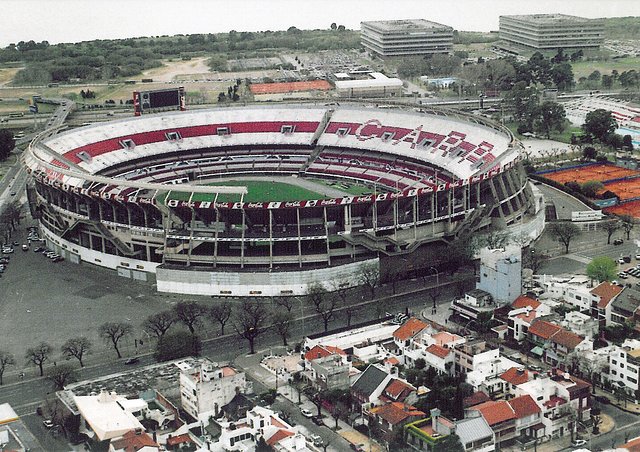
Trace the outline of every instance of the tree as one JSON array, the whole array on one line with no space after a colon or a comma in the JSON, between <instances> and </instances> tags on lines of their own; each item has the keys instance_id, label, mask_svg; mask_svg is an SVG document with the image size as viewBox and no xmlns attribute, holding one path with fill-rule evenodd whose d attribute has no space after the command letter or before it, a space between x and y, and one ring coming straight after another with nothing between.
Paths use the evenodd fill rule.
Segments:
<instances>
[{"instance_id":1,"label":"tree","mask_svg":"<svg viewBox=\"0 0 640 452\"><path fill-rule=\"evenodd\" d=\"M588 146L583 149L583 158L589 160L593 160L595 159L597 155L597 151L594 147L590 146Z\"/></svg>"},{"instance_id":2,"label":"tree","mask_svg":"<svg viewBox=\"0 0 640 452\"><path fill-rule=\"evenodd\" d=\"M272 319L273 325L277 333L283 341L283 345L286 346L288 345L287 340L290 334L292 315L290 312L282 311L277 311L273 314Z\"/></svg>"},{"instance_id":3,"label":"tree","mask_svg":"<svg viewBox=\"0 0 640 452\"><path fill-rule=\"evenodd\" d=\"M106 322L99 327L99 336L106 341L111 343L117 354L118 359L122 357L118 346L119 341L124 337L131 334L133 330L132 325L126 322Z\"/></svg>"},{"instance_id":4,"label":"tree","mask_svg":"<svg viewBox=\"0 0 640 452\"><path fill-rule=\"evenodd\" d=\"M337 29L337 25L334 21L334 23L331 23L330 28L331 30L335 30Z\"/></svg>"},{"instance_id":5,"label":"tree","mask_svg":"<svg viewBox=\"0 0 640 452\"><path fill-rule=\"evenodd\" d=\"M446 436L440 441L435 444L434 448L434 452L464 452L465 450L461 442L459 437L454 433Z\"/></svg>"},{"instance_id":6,"label":"tree","mask_svg":"<svg viewBox=\"0 0 640 452\"><path fill-rule=\"evenodd\" d=\"M557 238L559 242L563 244L565 248L565 254L569 254L569 247L572 239L578 236L581 232L579 228L575 225L571 223L565 222L557 222L550 225L549 228L550 233Z\"/></svg>"},{"instance_id":7,"label":"tree","mask_svg":"<svg viewBox=\"0 0 640 452\"><path fill-rule=\"evenodd\" d=\"M617 123L610 111L602 109L597 109L586 114L585 122L582 127L586 133L597 139L602 143L607 142L607 138L614 133L617 127Z\"/></svg>"},{"instance_id":8,"label":"tree","mask_svg":"<svg viewBox=\"0 0 640 452\"><path fill-rule=\"evenodd\" d=\"M328 323L333 319L337 302L337 298L335 295L329 294L325 288L321 284L313 283L307 287L307 295L314 307L316 311L320 315L323 320L324 328L324 332L328 331Z\"/></svg>"},{"instance_id":9,"label":"tree","mask_svg":"<svg viewBox=\"0 0 640 452\"><path fill-rule=\"evenodd\" d=\"M12 131L8 129L0 129L0 161L6 160L9 156L11 152L15 147L15 140Z\"/></svg>"},{"instance_id":10,"label":"tree","mask_svg":"<svg viewBox=\"0 0 640 452\"><path fill-rule=\"evenodd\" d=\"M79 360L80 366L84 368L83 359L84 355L89 354L91 350L91 342L85 337L77 337L68 340L61 348L61 351L64 357L70 358L73 357Z\"/></svg>"},{"instance_id":11,"label":"tree","mask_svg":"<svg viewBox=\"0 0 640 452\"><path fill-rule=\"evenodd\" d=\"M607 232L607 244L610 244L610 240L612 236L615 232L621 228L621 223L615 220L614 220L612 221L608 221L602 224L603 229Z\"/></svg>"},{"instance_id":12,"label":"tree","mask_svg":"<svg viewBox=\"0 0 640 452\"><path fill-rule=\"evenodd\" d=\"M545 135L548 140L550 137L551 131L555 130L558 132L563 132L565 125L566 113L563 106L555 102L547 101L538 107L536 114L537 118L534 122L534 130Z\"/></svg>"},{"instance_id":13,"label":"tree","mask_svg":"<svg viewBox=\"0 0 640 452\"><path fill-rule=\"evenodd\" d=\"M75 370L70 365L66 364L62 364L55 366L48 371L46 378L52 383L55 390L63 390L66 385L71 383L77 381L77 374Z\"/></svg>"},{"instance_id":14,"label":"tree","mask_svg":"<svg viewBox=\"0 0 640 452\"><path fill-rule=\"evenodd\" d=\"M3 351L0 350L0 385L4 384L3 383L3 375L7 367L7 366L14 365L16 364L14 356L10 353Z\"/></svg>"},{"instance_id":15,"label":"tree","mask_svg":"<svg viewBox=\"0 0 640 452\"><path fill-rule=\"evenodd\" d=\"M230 303L224 300L222 303L211 306L208 313L209 318L213 321L219 323L221 327L220 331L220 335L223 336L225 326L228 322L231 317L232 313L232 307Z\"/></svg>"},{"instance_id":16,"label":"tree","mask_svg":"<svg viewBox=\"0 0 640 452\"><path fill-rule=\"evenodd\" d=\"M623 147L627 150L632 151L634 148L631 135L627 134L626 133L623 137Z\"/></svg>"},{"instance_id":17,"label":"tree","mask_svg":"<svg viewBox=\"0 0 640 452\"><path fill-rule=\"evenodd\" d=\"M248 341L251 355L255 353L255 340L267 330L265 324L268 318L268 313L263 304L259 301L247 299L243 301L241 309L237 312L233 324L235 330L238 335Z\"/></svg>"},{"instance_id":18,"label":"tree","mask_svg":"<svg viewBox=\"0 0 640 452\"><path fill-rule=\"evenodd\" d=\"M340 301L340 305L345 314L347 322L347 326L351 326L352 317L355 309L353 305L348 302L347 298L348 294L352 291L352 288L349 280L345 279L339 279L333 281L331 287L332 292L337 296Z\"/></svg>"},{"instance_id":19,"label":"tree","mask_svg":"<svg viewBox=\"0 0 640 452\"><path fill-rule=\"evenodd\" d=\"M287 312L291 312L293 308L293 302L291 297L282 296L278 296L273 298L273 303L277 306L284 308Z\"/></svg>"},{"instance_id":20,"label":"tree","mask_svg":"<svg viewBox=\"0 0 640 452\"><path fill-rule=\"evenodd\" d=\"M195 328L200 324L201 320L207 313L207 308L194 301L188 301L186 302L179 302L174 308L174 312L178 320L184 324L189 330L191 334L195 334Z\"/></svg>"},{"instance_id":21,"label":"tree","mask_svg":"<svg viewBox=\"0 0 640 452\"><path fill-rule=\"evenodd\" d=\"M574 75L571 64L565 62L553 65L551 69L551 77L554 83L559 90L566 91L571 90L574 84Z\"/></svg>"},{"instance_id":22,"label":"tree","mask_svg":"<svg viewBox=\"0 0 640 452\"><path fill-rule=\"evenodd\" d=\"M142 325L144 330L150 334L155 335L157 339L161 339L167 332L170 328L177 320L177 318L174 311L170 310L166 310L161 312L153 314L146 318Z\"/></svg>"},{"instance_id":23,"label":"tree","mask_svg":"<svg viewBox=\"0 0 640 452\"><path fill-rule=\"evenodd\" d=\"M202 348L202 342L199 336L185 331L178 331L173 333L165 335L159 338L154 354L154 358L159 362L167 361L190 356L199 356Z\"/></svg>"},{"instance_id":24,"label":"tree","mask_svg":"<svg viewBox=\"0 0 640 452\"><path fill-rule=\"evenodd\" d=\"M25 359L29 362L33 364L38 366L40 371L40 376L44 376L43 365L49 358L52 350L50 345L42 341L38 346L34 347L28 348L25 354Z\"/></svg>"},{"instance_id":25,"label":"tree","mask_svg":"<svg viewBox=\"0 0 640 452\"><path fill-rule=\"evenodd\" d=\"M536 115L538 100L538 92L536 88L531 86L528 86L526 82L522 81L516 83L510 91L505 96L505 102L513 108L514 112L513 116L517 123L530 131L533 130L534 119Z\"/></svg>"},{"instance_id":26,"label":"tree","mask_svg":"<svg viewBox=\"0 0 640 452\"><path fill-rule=\"evenodd\" d=\"M380 273L379 264L376 262L369 262L360 266L358 273L358 279L360 284L365 286L369 291L371 295L371 298L374 298L376 289L380 281Z\"/></svg>"},{"instance_id":27,"label":"tree","mask_svg":"<svg viewBox=\"0 0 640 452\"><path fill-rule=\"evenodd\" d=\"M534 274L538 273L541 267L544 262L545 258L541 253L536 252L536 250L532 248L528 253L523 253L522 257L523 261L523 267L531 269Z\"/></svg>"},{"instance_id":28,"label":"tree","mask_svg":"<svg viewBox=\"0 0 640 452\"><path fill-rule=\"evenodd\" d=\"M621 222L621 226L624 231L626 234L627 240L630 240L630 233L634 226L634 218L629 215L621 215L620 218Z\"/></svg>"}]
</instances>

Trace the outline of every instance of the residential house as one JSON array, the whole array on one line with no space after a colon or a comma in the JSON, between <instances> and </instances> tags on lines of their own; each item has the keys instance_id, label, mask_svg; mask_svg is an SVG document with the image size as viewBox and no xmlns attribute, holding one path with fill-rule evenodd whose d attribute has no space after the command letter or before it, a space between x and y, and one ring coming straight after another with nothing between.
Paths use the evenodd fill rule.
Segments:
<instances>
[{"instance_id":1,"label":"residential house","mask_svg":"<svg viewBox=\"0 0 640 452\"><path fill-rule=\"evenodd\" d=\"M533 322L538 316L537 311L528 306L512 310L508 314L508 319L507 323L509 336L514 340L518 342L524 341L527 337L528 330Z\"/></svg>"},{"instance_id":2,"label":"residential house","mask_svg":"<svg viewBox=\"0 0 640 452\"><path fill-rule=\"evenodd\" d=\"M507 399L514 396L516 391L516 387L521 384L525 383L533 377L530 372L523 366L518 367L512 367L503 373L498 377L504 382L502 392L506 395Z\"/></svg>"},{"instance_id":3,"label":"residential house","mask_svg":"<svg viewBox=\"0 0 640 452\"><path fill-rule=\"evenodd\" d=\"M80 432L95 436L99 442L121 437L129 431L145 431L144 427L136 417L134 413L142 410L146 404L143 399L128 399L123 396L103 391L99 395L79 396L72 397L80 415Z\"/></svg>"},{"instance_id":4,"label":"residential house","mask_svg":"<svg viewBox=\"0 0 640 452\"><path fill-rule=\"evenodd\" d=\"M578 308L581 312L590 312L592 299L591 290L589 286L591 282L588 277L581 275L575 275L568 277L544 277L540 282L541 286L545 289L544 298L551 298L557 300L562 300L562 302Z\"/></svg>"},{"instance_id":5,"label":"residential house","mask_svg":"<svg viewBox=\"0 0 640 452\"><path fill-rule=\"evenodd\" d=\"M377 427L385 441L389 443L393 441L396 435L407 423L412 422L425 417L425 413L417 409L413 406L400 402L391 402L379 406L373 407L368 410L369 414L369 425Z\"/></svg>"},{"instance_id":6,"label":"residential house","mask_svg":"<svg viewBox=\"0 0 640 452\"><path fill-rule=\"evenodd\" d=\"M424 358L427 365L437 370L439 373L452 375L454 371L453 365L455 359L455 355L451 349L445 348L435 344L431 344L425 349Z\"/></svg>"},{"instance_id":7,"label":"residential house","mask_svg":"<svg viewBox=\"0 0 640 452\"><path fill-rule=\"evenodd\" d=\"M519 442L526 444L529 438L537 439L544 435L544 425L541 421L541 415L542 411L530 395L526 394L507 400L515 414L516 418L516 431L520 439Z\"/></svg>"},{"instance_id":8,"label":"residential house","mask_svg":"<svg viewBox=\"0 0 640 452\"><path fill-rule=\"evenodd\" d=\"M592 301L591 302L591 316L598 321L601 328L607 327L607 319L611 320L611 310L613 301L624 289L624 288L610 282L606 281L600 284L591 290Z\"/></svg>"},{"instance_id":9,"label":"residential house","mask_svg":"<svg viewBox=\"0 0 640 452\"><path fill-rule=\"evenodd\" d=\"M339 355L335 354L310 360L303 373L304 378L315 388L322 391L330 389L348 389L350 385L350 375L351 363Z\"/></svg>"},{"instance_id":10,"label":"residential house","mask_svg":"<svg viewBox=\"0 0 640 452\"><path fill-rule=\"evenodd\" d=\"M392 375L385 370L382 366L375 364L371 364L362 372L351 386L350 391L353 403L353 407L355 411L363 411L380 403L380 397L392 378Z\"/></svg>"},{"instance_id":11,"label":"residential house","mask_svg":"<svg viewBox=\"0 0 640 452\"><path fill-rule=\"evenodd\" d=\"M636 400L640 398L640 388L639 384L640 376L640 341L633 339L626 339L621 347L613 346L611 351L608 356L608 373L604 373L607 379L616 387L623 387L629 394L634 396Z\"/></svg>"},{"instance_id":12,"label":"residential house","mask_svg":"<svg viewBox=\"0 0 640 452\"><path fill-rule=\"evenodd\" d=\"M586 314L575 311L565 313L565 318L559 323L562 327L576 334L589 340L597 339L599 330L599 324L597 320Z\"/></svg>"},{"instance_id":13,"label":"residential house","mask_svg":"<svg viewBox=\"0 0 640 452\"><path fill-rule=\"evenodd\" d=\"M635 315L640 306L640 291L632 288L627 288L611 302L611 309L610 318L607 318L607 326L614 325L623 325L627 321L635 323L638 320Z\"/></svg>"},{"instance_id":14,"label":"residential house","mask_svg":"<svg viewBox=\"0 0 640 452\"><path fill-rule=\"evenodd\" d=\"M495 434L486 421L478 412L469 412L467 417L460 420L452 421L441 415L440 409L431 409L429 418L416 421L405 425L405 439L408 445L414 450L430 452L436 450L438 444L451 434L455 433L466 451L491 452L495 450Z\"/></svg>"},{"instance_id":15,"label":"residential house","mask_svg":"<svg viewBox=\"0 0 640 452\"><path fill-rule=\"evenodd\" d=\"M220 366L203 357L192 364L184 362L178 364L181 370L179 381L180 385L181 403L184 410L196 419L203 415L205 416L209 413L216 415L220 412L222 406L227 404L239 393L244 393L247 387L247 383L244 372L240 372L230 366Z\"/></svg>"},{"instance_id":16,"label":"residential house","mask_svg":"<svg viewBox=\"0 0 640 452\"><path fill-rule=\"evenodd\" d=\"M470 411L478 411L482 416L493 431L495 435L495 443L498 448L506 447L514 443L515 438L519 435L516 429L516 415L510 404L506 401L489 401L475 406L468 409Z\"/></svg>"},{"instance_id":17,"label":"residential house","mask_svg":"<svg viewBox=\"0 0 640 452\"><path fill-rule=\"evenodd\" d=\"M492 313L498 306L493 299L492 295L486 291L478 289L474 289L465 293L464 298L454 299L451 303L450 309L456 314L469 321L478 319L478 316L482 313Z\"/></svg>"},{"instance_id":18,"label":"residential house","mask_svg":"<svg viewBox=\"0 0 640 452\"><path fill-rule=\"evenodd\" d=\"M404 360L404 364L410 365L414 364L412 360L405 357L405 351L411 348L412 340L428 327L428 324L414 317L411 317L402 325L393 332L393 336L394 342L398 348L399 353Z\"/></svg>"},{"instance_id":19,"label":"residential house","mask_svg":"<svg viewBox=\"0 0 640 452\"><path fill-rule=\"evenodd\" d=\"M476 285L476 288L490 293L492 297L498 304L507 303L516 298L522 292L522 265L521 250L520 246L509 245L502 249L494 249L484 248L480 250L480 259L479 280Z\"/></svg>"},{"instance_id":20,"label":"residential house","mask_svg":"<svg viewBox=\"0 0 640 452\"><path fill-rule=\"evenodd\" d=\"M417 388L403 380L396 378L392 378L379 397L382 403L397 402L402 402L408 404L413 404L417 399Z\"/></svg>"},{"instance_id":21,"label":"residential house","mask_svg":"<svg viewBox=\"0 0 640 452\"><path fill-rule=\"evenodd\" d=\"M517 386L516 395L530 395L542 411L541 421L545 427L544 433L539 433L555 438L568 435L574 427L574 418L582 422L590 419L591 401L591 384L568 374L554 369L551 376L535 378Z\"/></svg>"},{"instance_id":22,"label":"residential house","mask_svg":"<svg viewBox=\"0 0 640 452\"><path fill-rule=\"evenodd\" d=\"M466 382L473 386L474 391L482 391L486 393L491 397L502 397L505 386L505 382L500 376L509 369L515 367L520 367L520 364L501 355L498 349L492 349L481 353L474 357L474 361L473 370L466 373Z\"/></svg>"},{"instance_id":23,"label":"residential house","mask_svg":"<svg viewBox=\"0 0 640 452\"><path fill-rule=\"evenodd\" d=\"M157 452L161 450L159 445L148 433L138 430L133 430L126 433L121 437L116 439L112 439L109 446L109 452Z\"/></svg>"},{"instance_id":24,"label":"residential house","mask_svg":"<svg viewBox=\"0 0 640 452\"><path fill-rule=\"evenodd\" d=\"M479 356L484 352L488 350L487 348L486 341L479 339L474 339L455 346L453 350L454 354L454 370L456 374L467 373L473 370Z\"/></svg>"},{"instance_id":25,"label":"residential house","mask_svg":"<svg viewBox=\"0 0 640 452\"><path fill-rule=\"evenodd\" d=\"M528 331L528 338L534 347L530 351L539 357L545 362L553 366L565 363L568 355L578 348L583 349L592 348L592 343L583 337L569 331L560 326L545 320L537 320L531 326Z\"/></svg>"}]
</instances>

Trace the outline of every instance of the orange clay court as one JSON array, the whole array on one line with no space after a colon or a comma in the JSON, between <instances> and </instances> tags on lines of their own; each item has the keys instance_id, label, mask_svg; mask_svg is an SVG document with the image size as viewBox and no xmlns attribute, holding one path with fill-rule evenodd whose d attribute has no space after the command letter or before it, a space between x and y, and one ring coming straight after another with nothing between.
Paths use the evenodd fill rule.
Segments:
<instances>
[{"instance_id":1,"label":"orange clay court","mask_svg":"<svg viewBox=\"0 0 640 452\"><path fill-rule=\"evenodd\" d=\"M581 183L594 180L603 182L602 181L631 176L640 176L640 172L635 170L628 169L615 166L602 164L603 165L593 165L582 167L568 169L550 173L542 174L543 177L550 179L563 184L570 181L574 181Z\"/></svg>"},{"instance_id":2,"label":"orange clay court","mask_svg":"<svg viewBox=\"0 0 640 452\"><path fill-rule=\"evenodd\" d=\"M635 201L631 201L624 204L619 205L603 209L604 212L608 214L625 215L629 215L636 218L640 218L640 199Z\"/></svg>"},{"instance_id":3,"label":"orange clay court","mask_svg":"<svg viewBox=\"0 0 640 452\"><path fill-rule=\"evenodd\" d=\"M607 191L612 191L618 196L621 201L627 200L633 198L640 197L640 179L632 179L629 180L611 183L607 183L604 188L601 192Z\"/></svg>"}]
</instances>

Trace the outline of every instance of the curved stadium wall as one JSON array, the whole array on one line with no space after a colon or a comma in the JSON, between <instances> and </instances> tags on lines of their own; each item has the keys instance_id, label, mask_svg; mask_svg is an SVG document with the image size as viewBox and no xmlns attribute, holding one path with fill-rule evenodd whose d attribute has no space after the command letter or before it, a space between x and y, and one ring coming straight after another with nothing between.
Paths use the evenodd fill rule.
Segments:
<instances>
[{"instance_id":1,"label":"curved stadium wall","mask_svg":"<svg viewBox=\"0 0 640 452\"><path fill-rule=\"evenodd\" d=\"M419 248L451 241L464 234L526 221L534 206L531 191L519 160L519 145L505 128L467 115L435 110L425 113L359 107L280 106L231 108L160 114L93 125L35 139L24 155L24 163L33 180L28 191L31 210L49 244L73 262L87 262L118 270L124 276L145 279L154 273L160 291L217 295L259 295L302 294L309 283L355 285L360 266L385 256L410 255ZM279 181L291 186L318 187L317 193L328 187L331 194L288 199L245 188L249 180Z\"/></svg>"}]
</instances>

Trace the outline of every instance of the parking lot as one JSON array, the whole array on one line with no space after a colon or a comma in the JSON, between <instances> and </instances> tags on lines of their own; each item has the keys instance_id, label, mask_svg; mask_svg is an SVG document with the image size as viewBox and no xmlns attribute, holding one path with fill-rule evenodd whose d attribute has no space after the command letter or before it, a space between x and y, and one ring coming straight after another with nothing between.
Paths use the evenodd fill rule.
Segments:
<instances>
[{"instance_id":1,"label":"parking lot","mask_svg":"<svg viewBox=\"0 0 640 452\"><path fill-rule=\"evenodd\" d=\"M7 262L0 276L0 329L3 333L2 350L12 353L16 358L17 364L7 369L10 373L24 371L29 375L37 373L35 366L28 366L23 357L27 348L45 342L51 345L53 351L50 364L61 359L60 348L67 339L84 335L92 342L93 351L88 360L98 359L98 355L116 356L108 344L102 341L98 335L98 327L106 321L125 321L134 325L134 334L123 342L126 351L143 341L146 350L151 345L147 335L140 329L140 323L150 314L167 309L183 297L158 294L153 285L118 277L116 272L107 270L88 264L74 264L57 258L51 253L47 256L34 250L43 246L42 242L32 241L29 245L28 232L23 222L11 238L13 252L1 255ZM28 251L22 251L22 244L28 244Z\"/></svg>"}]
</instances>

